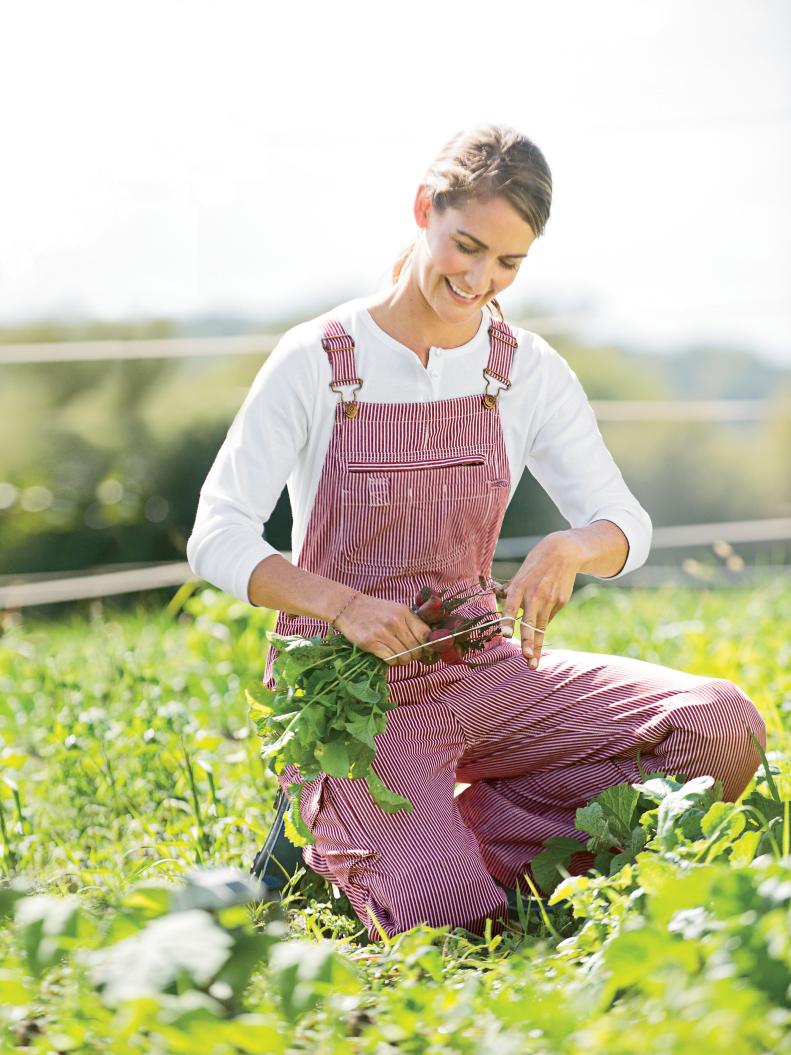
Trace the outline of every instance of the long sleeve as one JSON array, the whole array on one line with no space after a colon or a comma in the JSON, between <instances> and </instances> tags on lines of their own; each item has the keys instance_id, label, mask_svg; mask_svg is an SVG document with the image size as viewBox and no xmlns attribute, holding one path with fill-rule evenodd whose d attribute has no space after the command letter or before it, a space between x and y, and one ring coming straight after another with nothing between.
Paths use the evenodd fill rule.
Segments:
<instances>
[{"instance_id":1,"label":"long sleeve","mask_svg":"<svg viewBox=\"0 0 791 1055\"><path fill-rule=\"evenodd\" d=\"M201 489L194 526L187 544L187 560L194 573L248 604L248 586L251 573L261 560L278 552L262 535L263 527L273 510L308 435L313 384L310 361L295 344L292 329L283 336L257 374L243 403L236 415Z\"/></svg>"},{"instance_id":2,"label":"long sleeve","mask_svg":"<svg viewBox=\"0 0 791 1055\"><path fill-rule=\"evenodd\" d=\"M599 430L593 409L577 376L568 364L558 355L555 360L547 405L547 415L538 428L528 453L526 467L548 494L571 527L584 527L596 520L609 519L624 532L629 544L626 562L616 575L594 577L611 580L627 574L645 563L650 549L653 525L648 514L628 488Z\"/></svg>"}]
</instances>

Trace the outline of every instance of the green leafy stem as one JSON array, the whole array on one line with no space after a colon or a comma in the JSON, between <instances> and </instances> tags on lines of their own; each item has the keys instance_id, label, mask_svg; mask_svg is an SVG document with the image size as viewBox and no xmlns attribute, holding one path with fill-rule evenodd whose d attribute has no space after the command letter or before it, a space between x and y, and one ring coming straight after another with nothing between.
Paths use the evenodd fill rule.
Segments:
<instances>
[{"instance_id":1,"label":"green leafy stem","mask_svg":"<svg viewBox=\"0 0 791 1055\"><path fill-rule=\"evenodd\" d=\"M281 635L271 631L265 635L277 652L272 668L274 690L258 682L245 690L250 715L263 742L261 753L278 775L289 765L297 767L302 780L288 785L292 808L286 827L287 836L299 846L314 843L313 835L304 818L302 794L306 784L322 774L343 779L365 779L372 801L385 812L412 811L413 804L386 786L372 765L376 752L375 737L386 729L387 712L395 706L389 699L386 663L354 645L341 635L331 631L325 636Z\"/></svg>"}]
</instances>

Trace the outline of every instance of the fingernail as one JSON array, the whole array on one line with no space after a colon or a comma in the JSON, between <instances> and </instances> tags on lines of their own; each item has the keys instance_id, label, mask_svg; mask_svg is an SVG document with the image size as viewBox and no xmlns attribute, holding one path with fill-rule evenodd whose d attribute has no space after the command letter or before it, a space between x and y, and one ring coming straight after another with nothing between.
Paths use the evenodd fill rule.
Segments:
<instances>
[{"instance_id":1,"label":"fingernail","mask_svg":"<svg viewBox=\"0 0 791 1055\"><path fill-rule=\"evenodd\" d=\"M523 648L523 654L525 658L532 659L533 657L533 651L528 648Z\"/></svg>"},{"instance_id":2,"label":"fingernail","mask_svg":"<svg viewBox=\"0 0 791 1055\"><path fill-rule=\"evenodd\" d=\"M534 658L529 661L529 667L532 669L536 669L538 665L538 660Z\"/></svg>"},{"instance_id":3,"label":"fingernail","mask_svg":"<svg viewBox=\"0 0 791 1055\"><path fill-rule=\"evenodd\" d=\"M513 627L509 626L503 626L501 632L503 637L508 637L508 638L512 637L513 633Z\"/></svg>"}]
</instances>

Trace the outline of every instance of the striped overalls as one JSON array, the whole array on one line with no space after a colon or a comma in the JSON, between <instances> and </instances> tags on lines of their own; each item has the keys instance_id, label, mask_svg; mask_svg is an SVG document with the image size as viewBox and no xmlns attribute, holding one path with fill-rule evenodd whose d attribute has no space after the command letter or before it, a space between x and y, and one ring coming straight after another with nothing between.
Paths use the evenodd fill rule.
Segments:
<instances>
[{"instance_id":1,"label":"striped overalls","mask_svg":"<svg viewBox=\"0 0 791 1055\"><path fill-rule=\"evenodd\" d=\"M575 810L608 786L641 779L635 757L639 748L642 771L711 775L723 781L726 799L738 797L760 761L745 725L766 745L765 724L750 699L728 680L698 676L631 658L544 647L538 670L531 670L517 643L497 636L475 657L479 668L415 662L387 669L390 697L398 705L388 713L387 731L376 737L376 771L387 786L413 802L413 812L385 813L373 804L364 781L318 775L303 791L303 816L316 841L302 851L306 865L342 888L373 940L380 936L368 908L390 937L419 924L459 926L480 935L490 917L496 934L507 919L507 896L497 882L513 887L550 836L587 838L574 828ZM421 587L476 586L480 575L489 575L511 485L498 404L500 398L529 399L529 393L510 392L509 376L517 342L508 324L491 320L489 354L479 393L451 399L409 403L370 403L356 398L365 381L356 375L353 338L332 318L325 323L323 345L332 366L332 387L341 397L298 566L375 596L411 605ZM277 633L313 635L326 633L326 622L281 611L276 624ZM594 856L582 848L570 864L574 875L589 869ZM459 611L497 610L494 597L483 597ZM282 788L300 777L291 765L277 778ZM264 681L271 687L274 650L270 648ZM455 796L457 781L470 786Z\"/></svg>"}]
</instances>

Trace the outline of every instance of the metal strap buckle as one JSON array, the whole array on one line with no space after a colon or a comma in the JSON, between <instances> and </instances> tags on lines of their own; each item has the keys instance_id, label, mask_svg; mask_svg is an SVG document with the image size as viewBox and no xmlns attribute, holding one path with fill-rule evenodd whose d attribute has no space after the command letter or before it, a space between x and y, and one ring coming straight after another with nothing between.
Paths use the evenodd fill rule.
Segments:
<instances>
[{"instance_id":1,"label":"metal strap buckle","mask_svg":"<svg viewBox=\"0 0 791 1055\"><path fill-rule=\"evenodd\" d=\"M498 320L492 320L488 331L490 335L494 332L497 338L514 349L518 346L518 342L512 334L506 329L504 324Z\"/></svg>"},{"instance_id":2,"label":"metal strap buckle","mask_svg":"<svg viewBox=\"0 0 791 1055\"><path fill-rule=\"evenodd\" d=\"M511 385L511 381L500 377L483 367L482 374L486 381L486 385L482 400L483 406L487 409L493 409L501 391L510 389ZM492 380L498 382L500 386L493 396L489 391L489 385Z\"/></svg>"},{"instance_id":3,"label":"metal strap buckle","mask_svg":"<svg viewBox=\"0 0 791 1055\"><path fill-rule=\"evenodd\" d=\"M335 353L354 350L354 342L350 335L346 334L340 334L338 335L326 336L321 339L322 346L327 353Z\"/></svg>"},{"instance_id":4,"label":"metal strap buckle","mask_svg":"<svg viewBox=\"0 0 791 1055\"><path fill-rule=\"evenodd\" d=\"M343 408L344 416L348 419L356 417L358 411L357 396L357 392L362 386L362 379L357 378L347 380L335 381L330 382L329 386L331 390L340 396L340 401ZM342 389L351 388L351 400L345 399Z\"/></svg>"}]
</instances>

